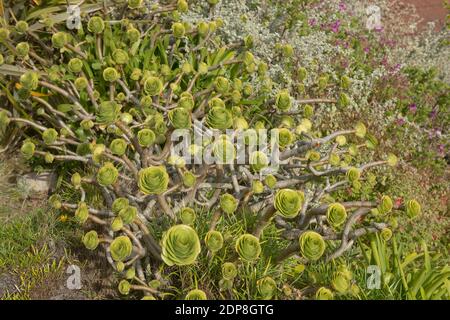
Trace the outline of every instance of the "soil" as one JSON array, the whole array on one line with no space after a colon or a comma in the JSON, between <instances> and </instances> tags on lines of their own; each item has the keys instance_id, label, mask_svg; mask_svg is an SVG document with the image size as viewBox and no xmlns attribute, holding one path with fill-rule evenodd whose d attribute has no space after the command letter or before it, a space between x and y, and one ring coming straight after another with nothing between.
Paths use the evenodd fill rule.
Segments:
<instances>
[{"instance_id":1,"label":"soil","mask_svg":"<svg viewBox=\"0 0 450 320\"><path fill-rule=\"evenodd\" d=\"M445 24L446 15L448 14L448 10L444 8L443 1L441 0L403 0L405 3L415 5L418 14L423 20L419 25L424 26L429 22L436 21L436 28L439 29L443 28Z\"/></svg>"}]
</instances>

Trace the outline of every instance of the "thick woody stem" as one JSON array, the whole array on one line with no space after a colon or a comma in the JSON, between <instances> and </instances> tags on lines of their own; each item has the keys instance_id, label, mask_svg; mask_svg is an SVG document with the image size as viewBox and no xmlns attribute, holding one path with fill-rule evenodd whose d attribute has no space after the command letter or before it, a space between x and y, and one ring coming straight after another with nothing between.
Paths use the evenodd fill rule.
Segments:
<instances>
[{"instance_id":1,"label":"thick woody stem","mask_svg":"<svg viewBox=\"0 0 450 320\"><path fill-rule=\"evenodd\" d=\"M252 232L255 237L259 238L261 235L264 228L269 224L270 220L274 215L276 212L276 210L273 204L271 204L263 211L258 219L253 232Z\"/></svg>"}]
</instances>

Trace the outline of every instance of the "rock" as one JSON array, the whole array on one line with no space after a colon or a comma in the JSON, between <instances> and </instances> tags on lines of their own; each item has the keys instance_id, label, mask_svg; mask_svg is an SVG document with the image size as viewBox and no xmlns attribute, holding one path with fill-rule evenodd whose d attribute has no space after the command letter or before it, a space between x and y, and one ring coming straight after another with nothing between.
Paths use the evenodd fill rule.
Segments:
<instances>
[{"instance_id":1,"label":"rock","mask_svg":"<svg viewBox=\"0 0 450 320\"><path fill-rule=\"evenodd\" d=\"M28 194L28 196L33 197L38 196L44 194L49 194L56 187L57 177L57 173L50 171L39 173L33 172L25 174L17 179L17 183L18 187Z\"/></svg>"},{"instance_id":2,"label":"rock","mask_svg":"<svg viewBox=\"0 0 450 320\"><path fill-rule=\"evenodd\" d=\"M0 274L0 298L8 293L10 294L17 293L18 291L18 286L17 288L18 283L18 279L15 277L7 273L3 273L5 274Z\"/></svg>"}]
</instances>

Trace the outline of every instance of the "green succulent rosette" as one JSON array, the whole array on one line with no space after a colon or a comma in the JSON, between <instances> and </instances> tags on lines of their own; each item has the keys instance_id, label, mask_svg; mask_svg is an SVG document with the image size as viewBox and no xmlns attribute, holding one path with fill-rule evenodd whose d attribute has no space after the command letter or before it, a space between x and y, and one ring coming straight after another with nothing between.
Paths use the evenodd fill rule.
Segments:
<instances>
[{"instance_id":1,"label":"green succulent rosette","mask_svg":"<svg viewBox=\"0 0 450 320\"><path fill-rule=\"evenodd\" d=\"M347 180L351 182L354 182L359 180L361 175L361 170L357 168L353 167L351 168L349 168L346 173Z\"/></svg>"},{"instance_id":2,"label":"green succulent rosette","mask_svg":"<svg viewBox=\"0 0 450 320\"><path fill-rule=\"evenodd\" d=\"M19 81L23 88L29 90L35 90L38 88L39 82L39 74L33 71L27 71L22 75L20 76Z\"/></svg>"},{"instance_id":3,"label":"green succulent rosette","mask_svg":"<svg viewBox=\"0 0 450 320\"><path fill-rule=\"evenodd\" d=\"M97 232L94 230L92 230L88 232L82 237L82 241L85 247L89 250L95 250L98 246L99 242L99 238Z\"/></svg>"},{"instance_id":4,"label":"green succulent rosette","mask_svg":"<svg viewBox=\"0 0 450 320\"><path fill-rule=\"evenodd\" d=\"M348 278L344 275L339 272L335 274L331 283L333 289L342 294L346 293L349 290L350 286L350 282Z\"/></svg>"},{"instance_id":5,"label":"green succulent rosette","mask_svg":"<svg viewBox=\"0 0 450 320\"><path fill-rule=\"evenodd\" d=\"M0 110L0 137L5 133L10 122L10 119L6 110Z\"/></svg>"},{"instance_id":6,"label":"green succulent rosette","mask_svg":"<svg viewBox=\"0 0 450 320\"><path fill-rule=\"evenodd\" d=\"M22 34L27 32L29 27L29 26L27 22L23 20L18 20L15 26L17 32Z\"/></svg>"},{"instance_id":7,"label":"green succulent rosette","mask_svg":"<svg viewBox=\"0 0 450 320\"><path fill-rule=\"evenodd\" d=\"M393 207L393 202L391 198L389 196L385 195L381 198L378 208L377 208L379 213L382 214L386 214L392 211Z\"/></svg>"},{"instance_id":8,"label":"green succulent rosette","mask_svg":"<svg viewBox=\"0 0 450 320\"><path fill-rule=\"evenodd\" d=\"M74 215L75 217L75 219L78 223L83 224L86 222L89 216L89 210L87 205L85 202L81 202L79 203Z\"/></svg>"},{"instance_id":9,"label":"green succulent rosette","mask_svg":"<svg viewBox=\"0 0 450 320\"><path fill-rule=\"evenodd\" d=\"M167 190L170 178L164 166L154 166L139 170L139 178L138 185L140 190L145 194L162 194Z\"/></svg>"},{"instance_id":10,"label":"green succulent rosette","mask_svg":"<svg viewBox=\"0 0 450 320\"><path fill-rule=\"evenodd\" d=\"M111 228L113 232L117 232L121 230L123 228L124 224L123 219L119 217L115 217L111 222Z\"/></svg>"},{"instance_id":11,"label":"green succulent rosette","mask_svg":"<svg viewBox=\"0 0 450 320\"><path fill-rule=\"evenodd\" d=\"M228 129L232 127L233 123L233 117L231 112L224 107L214 106L209 111L206 118L206 123L210 128L222 130Z\"/></svg>"},{"instance_id":12,"label":"green succulent rosette","mask_svg":"<svg viewBox=\"0 0 450 320\"><path fill-rule=\"evenodd\" d=\"M52 45L54 48L58 48L59 49L64 47L69 41L69 36L67 33L63 32L57 32L53 34L51 39Z\"/></svg>"},{"instance_id":13,"label":"green succulent rosette","mask_svg":"<svg viewBox=\"0 0 450 320\"><path fill-rule=\"evenodd\" d=\"M276 177L270 174L266 176L264 180L265 184L271 189L275 188L277 181Z\"/></svg>"},{"instance_id":14,"label":"green succulent rosette","mask_svg":"<svg viewBox=\"0 0 450 320\"><path fill-rule=\"evenodd\" d=\"M327 288L323 287L320 287L316 292L315 296L316 300L332 300L334 299L334 295L332 291Z\"/></svg>"},{"instance_id":15,"label":"green succulent rosette","mask_svg":"<svg viewBox=\"0 0 450 320\"><path fill-rule=\"evenodd\" d=\"M255 172L260 172L262 169L266 168L269 164L269 160L267 156L264 152L258 151L254 151L250 156L250 163L251 169Z\"/></svg>"},{"instance_id":16,"label":"green succulent rosette","mask_svg":"<svg viewBox=\"0 0 450 320\"><path fill-rule=\"evenodd\" d=\"M225 136L221 136L223 137L220 137L214 142L213 147L213 152L215 157L218 162L225 163L230 163L234 160L236 156L236 152L235 147L231 141Z\"/></svg>"},{"instance_id":17,"label":"green succulent rosette","mask_svg":"<svg viewBox=\"0 0 450 320\"><path fill-rule=\"evenodd\" d=\"M180 38L184 36L186 32L185 26L181 23L180 22L176 22L172 24L172 28L171 28L173 36L176 38Z\"/></svg>"},{"instance_id":18,"label":"green succulent rosette","mask_svg":"<svg viewBox=\"0 0 450 320\"><path fill-rule=\"evenodd\" d=\"M84 77L78 77L74 82L75 88L79 91L81 91L87 88L88 84L88 80Z\"/></svg>"},{"instance_id":19,"label":"green succulent rosette","mask_svg":"<svg viewBox=\"0 0 450 320\"><path fill-rule=\"evenodd\" d=\"M241 259L247 262L251 262L256 260L260 256L261 252L261 246L258 238L250 234L244 234L237 239L235 249Z\"/></svg>"},{"instance_id":20,"label":"green succulent rosette","mask_svg":"<svg viewBox=\"0 0 450 320\"><path fill-rule=\"evenodd\" d=\"M347 139L344 135L340 135L338 136L337 136L335 140L336 140L336 142L339 146L343 146L346 145L347 141Z\"/></svg>"},{"instance_id":21,"label":"green succulent rosette","mask_svg":"<svg viewBox=\"0 0 450 320\"><path fill-rule=\"evenodd\" d=\"M71 182L73 186L77 189L79 189L81 186L82 179L80 174L77 172L71 176Z\"/></svg>"},{"instance_id":22,"label":"green succulent rosette","mask_svg":"<svg viewBox=\"0 0 450 320\"><path fill-rule=\"evenodd\" d=\"M96 119L99 124L105 125L109 125L114 123L119 119L122 106L114 101L105 101L101 103L100 102L99 108L97 111Z\"/></svg>"},{"instance_id":23,"label":"green succulent rosette","mask_svg":"<svg viewBox=\"0 0 450 320\"><path fill-rule=\"evenodd\" d=\"M138 131L137 136L138 141L141 146L146 147L147 147L155 143L156 139L156 136L153 130L145 128L147 129L142 129Z\"/></svg>"},{"instance_id":24,"label":"green succulent rosette","mask_svg":"<svg viewBox=\"0 0 450 320\"><path fill-rule=\"evenodd\" d=\"M418 201L417 201L413 199L407 202L405 206L407 216L412 219L420 215L421 213L421 206Z\"/></svg>"},{"instance_id":25,"label":"green succulent rosette","mask_svg":"<svg viewBox=\"0 0 450 320\"><path fill-rule=\"evenodd\" d=\"M326 215L328 223L333 227L335 227L335 228L340 226L346 221L347 217L347 213L345 208L342 204L338 203L329 204Z\"/></svg>"},{"instance_id":26,"label":"green succulent rosette","mask_svg":"<svg viewBox=\"0 0 450 320\"><path fill-rule=\"evenodd\" d=\"M258 292L262 299L269 300L273 298L273 297L276 293L277 289L277 285L274 279L268 276L265 277L257 281L257 288Z\"/></svg>"},{"instance_id":27,"label":"green succulent rosette","mask_svg":"<svg viewBox=\"0 0 450 320\"><path fill-rule=\"evenodd\" d=\"M26 42L21 42L16 45L16 50L17 56L23 58L27 56L29 56L28 55L30 48L29 44Z\"/></svg>"},{"instance_id":28,"label":"green succulent rosette","mask_svg":"<svg viewBox=\"0 0 450 320\"><path fill-rule=\"evenodd\" d=\"M338 154L336 153L331 153L329 157L329 163L333 166L339 166L340 162L340 158Z\"/></svg>"},{"instance_id":29,"label":"green succulent rosette","mask_svg":"<svg viewBox=\"0 0 450 320\"><path fill-rule=\"evenodd\" d=\"M113 51L112 56L113 59L116 64L123 65L127 64L129 60L129 57L126 51L121 49L117 49Z\"/></svg>"},{"instance_id":30,"label":"green succulent rosette","mask_svg":"<svg viewBox=\"0 0 450 320\"><path fill-rule=\"evenodd\" d=\"M176 107L178 108L173 109L168 112L168 117L170 122L175 129L187 129L191 127L192 126L191 115L188 109L184 108Z\"/></svg>"},{"instance_id":31,"label":"green succulent rosette","mask_svg":"<svg viewBox=\"0 0 450 320\"><path fill-rule=\"evenodd\" d=\"M191 110L194 108L195 102L193 96L188 92L184 92L180 95L180 99L179 99L177 104L178 108L182 108L190 111Z\"/></svg>"},{"instance_id":32,"label":"green succulent rosette","mask_svg":"<svg viewBox=\"0 0 450 320\"><path fill-rule=\"evenodd\" d=\"M398 161L398 160L397 156L393 155L395 154L389 153L387 159L387 161L388 165L393 167L397 165Z\"/></svg>"},{"instance_id":33,"label":"green succulent rosette","mask_svg":"<svg viewBox=\"0 0 450 320\"><path fill-rule=\"evenodd\" d=\"M284 112L289 111L292 106L291 98L288 91L286 90L282 90L276 95L275 100L275 105L277 109Z\"/></svg>"},{"instance_id":34,"label":"green succulent rosette","mask_svg":"<svg viewBox=\"0 0 450 320\"><path fill-rule=\"evenodd\" d=\"M108 82L113 82L119 79L120 78L120 74L115 68L111 67L108 67L104 69L103 74L103 79Z\"/></svg>"},{"instance_id":35,"label":"green succulent rosette","mask_svg":"<svg viewBox=\"0 0 450 320\"><path fill-rule=\"evenodd\" d=\"M200 241L195 230L189 226L185 225L175 225L166 231L162 239L161 244L162 250L161 257L166 264L170 266L176 265L179 266L190 265L194 263L201 250Z\"/></svg>"},{"instance_id":36,"label":"green succulent rosette","mask_svg":"<svg viewBox=\"0 0 450 320\"><path fill-rule=\"evenodd\" d=\"M384 228L380 233L381 238L385 241L389 241L392 237L393 234L391 229L387 228Z\"/></svg>"},{"instance_id":37,"label":"green succulent rosette","mask_svg":"<svg viewBox=\"0 0 450 320\"><path fill-rule=\"evenodd\" d=\"M61 200L62 202L61 196L57 194L54 194L49 197L48 202L53 209L60 209L62 205Z\"/></svg>"},{"instance_id":38,"label":"green succulent rosette","mask_svg":"<svg viewBox=\"0 0 450 320\"><path fill-rule=\"evenodd\" d=\"M213 230L211 231L210 231L206 234L204 239L206 247L212 252L216 252L223 248L224 240L222 235L219 231Z\"/></svg>"},{"instance_id":39,"label":"green succulent rosette","mask_svg":"<svg viewBox=\"0 0 450 320\"><path fill-rule=\"evenodd\" d=\"M157 77L151 76L145 80L144 85L144 91L147 95L152 96L156 96L161 94L163 88L163 84L161 80Z\"/></svg>"},{"instance_id":40,"label":"green succulent rosette","mask_svg":"<svg viewBox=\"0 0 450 320\"><path fill-rule=\"evenodd\" d=\"M222 266L222 277L227 280L232 280L237 276L237 272L238 272L235 264L231 262L225 262Z\"/></svg>"},{"instance_id":41,"label":"green succulent rosette","mask_svg":"<svg viewBox=\"0 0 450 320\"><path fill-rule=\"evenodd\" d=\"M93 33L98 34L102 33L105 27L105 24L102 18L98 16L93 16L95 17L91 17L88 22L88 30Z\"/></svg>"},{"instance_id":42,"label":"green succulent rosette","mask_svg":"<svg viewBox=\"0 0 450 320\"><path fill-rule=\"evenodd\" d=\"M208 104L210 108L218 107L222 108L226 108L225 103L221 98L218 97L214 97L208 101Z\"/></svg>"},{"instance_id":43,"label":"green succulent rosette","mask_svg":"<svg viewBox=\"0 0 450 320\"><path fill-rule=\"evenodd\" d=\"M77 58L71 58L68 63L68 67L69 71L73 73L77 73L81 72L83 67L83 63L81 59Z\"/></svg>"},{"instance_id":44,"label":"green succulent rosette","mask_svg":"<svg viewBox=\"0 0 450 320\"><path fill-rule=\"evenodd\" d=\"M258 180L253 180L252 183L252 192L255 194L259 194L264 192L264 186L262 182Z\"/></svg>"},{"instance_id":45,"label":"green succulent rosette","mask_svg":"<svg viewBox=\"0 0 450 320\"><path fill-rule=\"evenodd\" d=\"M362 123L358 123L355 127L355 135L360 138L364 138L367 132L367 130L364 124Z\"/></svg>"},{"instance_id":46,"label":"green succulent rosette","mask_svg":"<svg viewBox=\"0 0 450 320\"><path fill-rule=\"evenodd\" d=\"M314 150L310 150L306 153L305 157L310 161L319 161L321 157L320 153Z\"/></svg>"},{"instance_id":47,"label":"green succulent rosette","mask_svg":"<svg viewBox=\"0 0 450 320\"><path fill-rule=\"evenodd\" d=\"M114 200L112 204L112 211L116 214L117 214L123 209L129 206L129 201L128 199L123 197L119 197Z\"/></svg>"},{"instance_id":48,"label":"green succulent rosette","mask_svg":"<svg viewBox=\"0 0 450 320\"><path fill-rule=\"evenodd\" d=\"M193 208L183 207L185 208L180 209L179 215L181 220L183 224L188 225L193 225L195 220L196 220L196 215L195 210L191 209Z\"/></svg>"},{"instance_id":49,"label":"green succulent rosette","mask_svg":"<svg viewBox=\"0 0 450 320\"><path fill-rule=\"evenodd\" d=\"M221 196L220 199L219 204L220 202L220 207L225 213L229 214L233 214L236 210L238 206L239 202L233 195L226 193Z\"/></svg>"},{"instance_id":50,"label":"green succulent rosette","mask_svg":"<svg viewBox=\"0 0 450 320\"><path fill-rule=\"evenodd\" d=\"M120 138L115 138L110 144L109 148L111 151L111 153L119 156L123 156L126 152L128 144L127 143L124 139Z\"/></svg>"},{"instance_id":51,"label":"green succulent rosette","mask_svg":"<svg viewBox=\"0 0 450 320\"><path fill-rule=\"evenodd\" d=\"M30 159L33 157L35 150L36 147L34 143L30 141L25 141L22 145L21 149L20 150L25 159Z\"/></svg>"},{"instance_id":52,"label":"green succulent rosette","mask_svg":"<svg viewBox=\"0 0 450 320\"><path fill-rule=\"evenodd\" d=\"M277 191L274 200L274 206L277 211L277 213L285 218L289 218L290 219L296 217L300 211L304 202L304 196L303 192L298 191L290 189L282 189Z\"/></svg>"},{"instance_id":53,"label":"green succulent rosette","mask_svg":"<svg viewBox=\"0 0 450 320\"><path fill-rule=\"evenodd\" d=\"M128 295L130 291L131 287L131 284L126 280L124 279L120 281L118 287L119 292L123 295Z\"/></svg>"},{"instance_id":54,"label":"green succulent rosette","mask_svg":"<svg viewBox=\"0 0 450 320\"><path fill-rule=\"evenodd\" d=\"M113 163L108 162L102 167L98 170L97 177L97 182L102 186L109 186L115 183L116 182L119 175L119 173L117 169L114 165Z\"/></svg>"},{"instance_id":55,"label":"green succulent rosette","mask_svg":"<svg viewBox=\"0 0 450 320\"><path fill-rule=\"evenodd\" d=\"M188 171L187 171L183 173L182 177L184 186L185 186L188 188L189 188L193 187L196 182L196 177L192 172Z\"/></svg>"},{"instance_id":56,"label":"green succulent rosette","mask_svg":"<svg viewBox=\"0 0 450 320\"><path fill-rule=\"evenodd\" d=\"M183 13L187 12L189 8L188 4L186 0L178 0L177 3L177 9L179 12L183 12Z\"/></svg>"},{"instance_id":57,"label":"green succulent rosette","mask_svg":"<svg viewBox=\"0 0 450 320\"><path fill-rule=\"evenodd\" d=\"M119 216L125 224L129 224L132 222L133 222L137 215L138 211L138 210L136 207L132 206L128 206L120 210L118 214Z\"/></svg>"},{"instance_id":58,"label":"green succulent rosette","mask_svg":"<svg viewBox=\"0 0 450 320\"><path fill-rule=\"evenodd\" d=\"M324 240L322 236L318 233L313 231L306 231L300 235L299 239L300 251L301 255L306 259L314 261L319 259L324 254L326 245Z\"/></svg>"},{"instance_id":59,"label":"green succulent rosette","mask_svg":"<svg viewBox=\"0 0 450 320\"><path fill-rule=\"evenodd\" d=\"M207 300L207 297L205 292L199 289L195 289L188 292L185 298L185 300Z\"/></svg>"},{"instance_id":60,"label":"green succulent rosette","mask_svg":"<svg viewBox=\"0 0 450 320\"><path fill-rule=\"evenodd\" d=\"M56 142L56 141L58 137L58 133L55 129L51 128L49 128L42 132L42 138L45 144L50 145Z\"/></svg>"},{"instance_id":61,"label":"green succulent rosette","mask_svg":"<svg viewBox=\"0 0 450 320\"><path fill-rule=\"evenodd\" d=\"M133 248L131 241L127 236L117 236L111 243L109 247L110 252L112 257L115 261L123 261L125 260L131 255Z\"/></svg>"},{"instance_id":62,"label":"green succulent rosette","mask_svg":"<svg viewBox=\"0 0 450 320\"><path fill-rule=\"evenodd\" d=\"M221 94L227 94L231 88L229 80L224 77L220 76L216 78L214 82L214 86L216 91Z\"/></svg>"}]
</instances>

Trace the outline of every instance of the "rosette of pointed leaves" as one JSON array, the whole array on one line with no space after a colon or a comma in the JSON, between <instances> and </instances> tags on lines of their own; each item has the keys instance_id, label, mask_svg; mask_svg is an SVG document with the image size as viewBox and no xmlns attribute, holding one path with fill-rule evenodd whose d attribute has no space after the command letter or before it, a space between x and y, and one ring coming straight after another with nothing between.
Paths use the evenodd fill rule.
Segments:
<instances>
[{"instance_id":1,"label":"rosette of pointed leaves","mask_svg":"<svg viewBox=\"0 0 450 320\"><path fill-rule=\"evenodd\" d=\"M281 111L289 111L292 105L291 98L288 91L286 90L282 90L276 95L275 100L275 104L277 109Z\"/></svg>"},{"instance_id":2,"label":"rosette of pointed leaves","mask_svg":"<svg viewBox=\"0 0 450 320\"><path fill-rule=\"evenodd\" d=\"M93 33L98 34L102 33L105 27L105 24L102 18L98 16L94 16L89 19L88 24L87 26L89 31Z\"/></svg>"},{"instance_id":3,"label":"rosette of pointed leaves","mask_svg":"<svg viewBox=\"0 0 450 320\"><path fill-rule=\"evenodd\" d=\"M214 230L210 230L205 236L204 240L207 247L211 252L216 252L220 250L223 247L224 241L222 234L218 231Z\"/></svg>"},{"instance_id":4,"label":"rosette of pointed leaves","mask_svg":"<svg viewBox=\"0 0 450 320\"><path fill-rule=\"evenodd\" d=\"M158 77L150 76L145 80L144 85L144 90L147 95L152 96L156 96L161 94L163 88L163 84L161 81Z\"/></svg>"},{"instance_id":5,"label":"rosette of pointed leaves","mask_svg":"<svg viewBox=\"0 0 450 320\"><path fill-rule=\"evenodd\" d=\"M233 280L237 275L237 269L235 264L231 262L225 262L222 266L222 277L227 280Z\"/></svg>"},{"instance_id":6,"label":"rosette of pointed leaves","mask_svg":"<svg viewBox=\"0 0 450 320\"><path fill-rule=\"evenodd\" d=\"M120 111L122 107L121 105L113 101L105 101L100 104L97 113L96 119L98 123L106 125L112 124L117 121L120 115Z\"/></svg>"},{"instance_id":7,"label":"rosette of pointed leaves","mask_svg":"<svg viewBox=\"0 0 450 320\"><path fill-rule=\"evenodd\" d=\"M164 166L157 166L153 167L149 167L144 169L139 170L139 178L138 185L140 190L145 194L161 194L167 190L170 178Z\"/></svg>"},{"instance_id":8,"label":"rosette of pointed leaves","mask_svg":"<svg viewBox=\"0 0 450 320\"><path fill-rule=\"evenodd\" d=\"M162 250L161 257L166 264L170 266L174 265L181 266L193 264L196 260L201 250L200 241L195 230L189 226L185 225L175 225L166 231L161 241Z\"/></svg>"},{"instance_id":9,"label":"rosette of pointed leaves","mask_svg":"<svg viewBox=\"0 0 450 320\"><path fill-rule=\"evenodd\" d=\"M319 259L323 254L325 250L326 245L324 240L320 234L316 232L312 231L306 231L300 235L299 239L300 251L301 255L306 259L314 261Z\"/></svg>"},{"instance_id":10,"label":"rosette of pointed leaves","mask_svg":"<svg viewBox=\"0 0 450 320\"><path fill-rule=\"evenodd\" d=\"M262 299L266 299L267 300L272 299L272 297L276 294L277 286L276 281L272 278L267 276L257 281L257 288L258 292Z\"/></svg>"},{"instance_id":11,"label":"rosette of pointed leaves","mask_svg":"<svg viewBox=\"0 0 450 320\"><path fill-rule=\"evenodd\" d=\"M414 200L409 200L406 204L406 212L409 218L414 218L420 215L421 213L421 207L418 201Z\"/></svg>"},{"instance_id":12,"label":"rosette of pointed leaves","mask_svg":"<svg viewBox=\"0 0 450 320\"><path fill-rule=\"evenodd\" d=\"M113 163L108 162L102 167L98 170L97 177L97 182L102 186L109 186L115 183L116 182L119 175L118 169L115 167Z\"/></svg>"},{"instance_id":13,"label":"rosette of pointed leaves","mask_svg":"<svg viewBox=\"0 0 450 320\"><path fill-rule=\"evenodd\" d=\"M345 208L342 204L338 203L332 203L334 204L330 204L327 210L326 216L329 224L334 227L338 227L342 225L345 221L347 217L347 213Z\"/></svg>"},{"instance_id":14,"label":"rosette of pointed leaves","mask_svg":"<svg viewBox=\"0 0 450 320\"><path fill-rule=\"evenodd\" d=\"M169 111L168 116L170 122L174 128L179 129L187 129L191 127L192 125L190 112L185 108L184 108L179 107Z\"/></svg>"},{"instance_id":15,"label":"rosette of pointed leaves","mask_svg":"<svg viewBox=\"0 0 450 320\"><path fill-rule=\"evenodd\" d=\"M316 296L316 300L333 300L334 298L334 296L331 290L327 288L323 287L321 287L316 291L315 298Z\"/></svg>"},{"instance_id":16,"label":"rosette of pointed leaves","mask_svg":"<svg viewBox=\"0 0 450 320\"><path fill-rule=\"evenodd\" d=\"M253 171L258 172L267 167L269 163L269 160L267 156L264 152L260 151L254 151L250 156L250 165Z\"/></svg>"},{"instance_id":17,"label":"rosette of pointed leaves","mask_svg":"<svg viewBox=\"0 0 450 320\"><path fill-rule=\"evenodd\" d=\"M128 146L127 142L123 139L121 138L117 138L112 141L109 147L109 148L113 154L120 156L123 156L126 152L127 146Z\"/></svg>"},{"instance_id":18,"label":"rosette of pointed leaves","mask_svg":"<svg viewBox=\"0 0 450 320\"><path fill-rule=\"evenodd\" d=\"M146 147L150 146L151 145L155 142L156 138L156 136L153 130L149 129L145 128L147 129L142 129L138 131L137 136L138 142L141 146Z\"/></svg>"},{"instance_id":19,"label":"rosette of pointed leaves","mask_svg":"<svg viewBox=\"0 0 450 320\"><path fill-rule=\"evenodd\" d=\"M224 107L220 106L213 106L209 111L206 118L206 122L208 126L215 129L224 130L229 128L232 127L233 123L233 117L231 112Z\"/></svg>"},{"instance_id":20,"label":"rosette of pointed leaves","mask_svg":"<svg viewBox=\"0 0 450 320\"><path fill-rule=\"evenodd\" d=\"M225 136L221 136L223 137L220 137L214 142L213 147L214 157L215 155L216 160L222 163L229 163L235 158L236 154L235 147L231 141Z\"/></svg>"},{"instance_id":21,"label":"rosette of pointed leaves","mask_svg":"<svg viewBox=\"0 0 450 320\"><path fill-rule=\"evenodd\" d=\"M260 256L261 252L261 246L258 238L250 234L244 234L237 239L235 248L237 252L241 259L247 262L251 262L255 260Z\"/></svg>"},{"instance_id":22,"label":"rosette of pointed leaves","mask_svg":"<svg viewBox=\"0 0 450 320\"><path fill-rule=\"evenodd\" d=\"M111 243L109 247L110 252L112 257L115 261L123 261L125 260L131 255L133 248L131 241L127 236L117 236Z\"/></svg>"},{"instance_id":23,"label":"rosette of pointed leaves","mask_svg":"<svg viewBox=\"0 0 450 320\"><path fill-rule=\"evenodd\" d=\"M97 247L99 243L99 238L97 232L94 230L92 230L83 235L82 241L86 248L90 250L95 250Z\"/></svg>"},{"instance_id":24,"label":"rosette of pointed leaves","mask_svg":"<svg viewBox=\"0 0 450 320\"><path fill-rule=\"evenodd\" d=\"M186 208L182 208L179 213L180 219L181 220L183 224L190 225L192 225L194 222L196 218L196 214L194 210L192 208L184 207Z\"/></svg>"},{"instance_id":25,"label":"rosette of pointed leaves","mask_svg":"<svg viewBox=\"0 0 450 320\"><path fill-rule=\"evenodd\" d=\"M132 206L127 206L119 211L119 216L123 222L123 223L128 224L130 223L136 218L137 214L138 211L136 207Z\"/></svg>"},{"instance_id":26,"label":"rosette of pointed leaves","mask_svg":"<svg viewBox=\"0 0 450 320\"><path fill-rule=\"evenodd\" d=\"M220 197L220 206L223 211L228 214L233 214L236 210L238 206L239 202L235 197L230 194L226 193Z\"/></svg>"},{"instance_id":27,"label":"rosette of pointed leaves","mask_svg":"<svg viewBox=\"0 0 450 320\"><path fill-rule=\"evenodd\" d=\"M199 289L194 289L190 291L186 294L185 300L207 300L207 297L205 292Z\"/></svg>"},{"instance_id":28,"label":"rosette of pointed leaves","mask_svg":"<svg viewBox=\"0 0 450 320\"><path fill-rule=\"evenodd\" d=\"M57 139L58 137L58 133L55 129L51 128L50 128L43 131L42 136L42 138L45 144L50 145L54 143Z\"/></svg>"},{"instance_id":29,"label":"rosette of pointed leaves","mask_svg":"<svg viewBox=\"0 0 450 320\"><path fill-rule=\"evenodd\" d=\"M89 216L89 212L87 204L84 202L80 202L75 212L75 220L81 224L85 223Z\"/></svg>"},{"instance_id":30,"label":"rosette of pointed leaves","mask_svg":"<svg viewBox=\"0 0 450 320\"><path fill-rule=\"evenodd\" d=\"M301 209L304 201L304 194L298 191L290 189L282 189L276 192L274 203L275 208L278 214L286 218L293 218L297 216Z\"/></svg>"}]
</instances>

